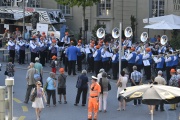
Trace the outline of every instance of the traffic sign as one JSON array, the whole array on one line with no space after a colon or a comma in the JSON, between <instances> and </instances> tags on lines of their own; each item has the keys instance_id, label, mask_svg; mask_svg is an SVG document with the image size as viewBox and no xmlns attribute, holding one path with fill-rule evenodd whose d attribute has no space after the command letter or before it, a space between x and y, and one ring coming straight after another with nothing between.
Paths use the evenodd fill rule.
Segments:
<instances>
[{"instance_id":1,"label":"traffic sign","mask_svg":"<svg viewBox=\"0 0 180 120\"><path fill-rule=\"evenodd\" d=\"M25 10L25 11L30 12L35 12L35 9L30 7L26 7Z\"/></svg>"}]
</instances>

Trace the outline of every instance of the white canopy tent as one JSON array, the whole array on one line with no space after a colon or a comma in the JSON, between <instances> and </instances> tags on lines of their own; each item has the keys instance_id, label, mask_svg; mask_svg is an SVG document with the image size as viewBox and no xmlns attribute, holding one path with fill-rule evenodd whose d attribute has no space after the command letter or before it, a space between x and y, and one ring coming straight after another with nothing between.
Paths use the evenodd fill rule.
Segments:
<instances>
[{"instance_id":1,"label":"white canopy tent","mask_svg":"<svg viewBox=\"0 0 180 120\"><path fill-rule=\"evenodd\" d=\"M143 19L143 23L147 23L152 24L157 23L163 21L168 22L166 23L176 24L180 25L180 16L175 15L172 14L168 15L157 17L149 18L149 21L148 18Z\"/></svg>"},{"instance_id":2,"label":"white canopy tent","mask_svg":"<svg viewBox=\"0 0 180 120\"><path fill-rule=\"evenodd\" d=\"M167 30L180 29L180 25L170 23L164 22L166 21L163 21L149 25L147 25L143 28L153 29L160 30Z\"/></svg>"}]
</instances>

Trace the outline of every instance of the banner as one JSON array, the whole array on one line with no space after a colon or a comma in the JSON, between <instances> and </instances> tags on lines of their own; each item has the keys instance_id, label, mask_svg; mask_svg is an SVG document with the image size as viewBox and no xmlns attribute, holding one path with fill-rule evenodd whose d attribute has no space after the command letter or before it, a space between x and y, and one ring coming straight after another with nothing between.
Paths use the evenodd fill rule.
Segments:
<instances>
[{"instance_id":1,"label":"banner","mask_svg":"<svg viewBox=\"0 0 180 120\"><path fill-rule=\"evenodd\" d=\"M48 24L43 24L37 23L37 27L36 27L38 32L39 30L42 35L42 32L45 32L46 36L48 35Z\"/></svg>"}]
</instances>

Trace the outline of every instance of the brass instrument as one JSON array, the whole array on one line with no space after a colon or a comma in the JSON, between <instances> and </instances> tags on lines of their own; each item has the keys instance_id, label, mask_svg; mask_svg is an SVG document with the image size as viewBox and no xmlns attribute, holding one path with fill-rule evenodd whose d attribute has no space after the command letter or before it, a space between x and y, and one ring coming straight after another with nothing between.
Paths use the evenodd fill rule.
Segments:
<instances>
[{"instance_id":1,"label":"brass instrument","mask_svg":"<svg viewBox=\"0 0 180 120\"><path fill-rule=\"evenodd\" d=\"M169 38L165 35L162 35L160 41L161 45L165 45L167 43L168 39Z\"/></svg>"},{"instance_id":2,"label":"brass instrument","mask_svg":"<svg viewBox=\"0 0 180 120\"><path fill-rule=\"evenodd\" d=\"M126 27L124 31L124 32L125 37L129 38L127 37L132 37L133 34L132 29L131 27ZM128 57L130 53L130 50L128 48L128 52L126 56L127 57ZM124 53L124 47L122 47L123 51Z\"/></svg>"},{"instance_id":3,"label":"brass instrument","mask_svg":"<svg viewBox=\"0 0 180 120\"><path fill-rule=\"evenodd\" d=\"M144 43L147 41L148 37L148 33L147 32L143 32L140 37L140 40ZM143 48L142 47L141 52L144 56L146 53L145 48L146 47L142 46Z\"/></svg>"},{"instance_id":4,"label":"brass instrument","mask_svg":"<svg viewBox=\"0 0 180 120\"><path fill-rule=\"evenodd\" d=\"M98 38L102 38L105 37L105 30L103 28L99 28L96 33L96 34Z\"/></svg>"}]
</instances>

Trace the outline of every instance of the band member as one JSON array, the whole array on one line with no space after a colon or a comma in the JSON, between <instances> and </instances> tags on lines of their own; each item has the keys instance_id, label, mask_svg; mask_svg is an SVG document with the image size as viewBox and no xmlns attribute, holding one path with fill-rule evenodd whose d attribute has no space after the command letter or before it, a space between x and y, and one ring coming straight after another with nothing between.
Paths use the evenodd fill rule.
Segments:
<instances>
[{"instance_id":1,"label":"band member","mask_svg":"<svg viewBox=\"0 0 180 120\"><path fill-rule=\"evenodd\" d=\"M15 53L15 42L14 42L12 37L10 37L10 40L8 42L9 56L11 59L12 57L12 62L14 65Z\"/></svg>"},{"instance_id":2,"label":"band member","mask_svg":"<svg viewBox=\"0 0 180 120\"><path fill-rule=\"evenodd\" d=\"M68 66L69 64L68 69L68 75L71 75L72 70L73 71L73 75L76 75L75 69L76 71L75 66L75 65L77 58L77 54L81 51L76 47L74 46L74 42L73 41L70 43L70 47L67 48L67 52L66 52L68 59Z\"/></svg>"},{"instance_id":3,"label":"band member","mask_svg":"<svg viewBox=\"0 0 180 120\"><path fill-rule=\"evenodd\" d=\"M118 68L119 64L118 66L119 60L119 56L118 49L114 49L114 53L112 57L112 67L113 79L116 80L117 80Z\"/></svg>"},{"instance_id":4,"label":"band member","mask_svg":"<svg viewBox=\"0 0 180 120\"><path fill-rule=\"evenodd\" d=\"M68 37L69 33L67 32L65 32L65 36L62 38L61 42L64 42L66 44L70 44L70 37Z\"/></svg>"},{"instance_id":5,"label":"band member","mask_svg":"<svg viewBox=\"0 0 180 120\"><path fill-rule=\"evenodd\" d=\"M108 53L107 48L104 47L102 52L101 53L102 61L102 65L103 67L101 68L104 68L105 72L108 72L109 66L109 55L108 57L109 51ZM111 54L112 54L112 53L111 52Z\"/></svg>"},{"instance_id":6,"label":"band member","mask_svg":"<svg viewBox=\"0 0 180 120\"><path fill-rule=\"evenodd\" d=\"M160 54L156 57L158 58L156 59L153 58L154 62L155 60L156 66L156 73L158 73L158 71L164 71L164 67L165 61L164 56L163 58L162 54Z\"/></svg>"},{"instance_id":7,"label":"band member","mask_svg":"<svg viewBox=\"0 0 180 120\"><path fill-rule=\"evenodd\" d=\"M175 54L174 56L173 67L171 68L176 69L177 66L179 62L178 58L178 54Z\"/></svg>"},{"instance_id":8,"label":"band member","mask_svg":"<svg viewBox=\"0 0 180 120\"><path fill-rule=\"evenodd\" d=\"M144 50L146 50L146 54L143 55L143 60L148 60L148 62L145 66L144 64L144 69L147 81L148 80L152 79L151 78L151 69L152 59L152 55L151 48L148 47Z\"/></svg>"},{"instance_id":9,"label":"band member","mask_svg":"<svg viewBox=\"0 0 180 120\"><path fill-rule=\"evenodd\" d=\"M98 46L97 44L96 49L93 55L94 59L94 70L96 75L96 77L99 72L101 60L101 52L99 44Z\"/></svg>"},{"instance_id":10,"label":"band member","mask_svg":"<svg viewBox=\"0 0 180 120\"><path fill-rule=\"evenodd\" d=\"M167 85L169 85L169 81L171 77L170 73L170 69L171 70L173 66L174 56L170 55L173 53L170 51L169 50L169 54L165 56L166 68L167 81Z\"/></svg>"},{"instance_id":11,"label":"band member","mask_svg":"<svg viewBox=\"0 0 180 120\"><path fill-rule=\"evenodd\" d=\"M46 52L46 45L43 37L40 37L39 48L40 62L42 65L43 66L45 66L45 62Z\"/></svg>"},{"instance_id":12,"label":"band member","mask_svg":"<svg viewBox=\"0 0 180 120\"><path fill-rule=\"evenodd\" d=\"M48 63L48 62L51 58L51 54L50 56L51 50L49 50L50 45L51 47L52 41L53 40L47 39L45 37L46 50L46 63Z\"/></svg>"},{"instance_id":13,"label":"band member","mask_svg":"<svg viewBox=\"0 0 180 120\"><path fill-rule=\"evenodd\" d=\"M135 48L133 47L131 47L130 52L132 52L128 54L126 60L128 61L128 65L129 75L130 76L133 71L133 68L132 68L135 64L136 57Z\"/></svg>"},{"instance_id":14,"label":"band member","mask_svg":"<svg viewBox=\"0 0 180 120\"><path fill-rule=\"evenodd\" d=\"M88 66L88 71L92 73L93 71L94 73L94 61L93 54L95 51L94 47L94 43L92 41L90 44L89 51L90 49L90 53L88 53L87 58L88 63L89 67Z\"/></svg>"},{"instance_id":15,"label":"band member","mask_svg":"<svg viewBox=\"0 0 180 120\"><path fill-rule=\"evenodd\" d=\"M97 120L99 105L99 95L101 91L101 86L98 84L97 79L96 77L92 76L92 81L91 79L92 83L90 87L89 101L88 104L88 120L92 120L93 117L92 118L93 111L94 113L94 118L93 120Z\"/></svg>"},{"instance_id":16,"label":"band member","mask_svg":"<svg viewBox=\"0 0 180 120\"><path fill-rule=\"evenodd\" d=\"M158 51L160 53L165 53L166 51L166 46L161 46Z\"/></svg>"},{"instance_id":17,"label":"band member","mask_svg":"<svg viewBox=\"0 0 180 120\"><path fill-rule=\"evenodd\" d=\"M67 73L68 69L68 58L66 54L68 46L65 46L63 50L62 48L60 61L63 61L63 63L65 67L65 70Z\"/></svg>"},{"instance_id":18,"label":"band member","mask_svg":"<svg viewBox=\"0 0 180 120\"><path fill-rule=\"evenodd\" d=\"M141 70L143 67L143 61L142 57L143 57L141 53L140 54L140 50L138 50L137 53L136 60L135 60L137 68L137 71L141 72Z\"/></svg>"},{"instance_id":19,"label":"band member","mask_svg":"<svg viewBox=\"0 0 180 120\"><path fill-rule=\"evenodd\" d=\"M84 56L84 49L81 43L82 42L78 42L77 46L76 46L79 50L80 51L77 55L77 66L78 68L77 67L78 71L82 71L82 60Z\"/></svg>"},{"instance_id":20,"label":"band member","mask_svg":"<svg viewBox=\"0 0 180 120\"><path fill-rule=\"evenodd\" d=\"M53 38L51 46L49 47L51 59L53 57L51 56L55 56L53 55L57 56L58 47L56 43L56 40L54 39Z\"/></svg>"},{"instance_id":21,"label":"band member","mask_svg":"<svg viewBox=\"0 0 180 120\"><path fill-rule=\"evenodd\" d=\"M18 44L19 46L19 64L24 64L25 56L25 49L26 45L21 36L20 39L20 40Z\"/></svg>"},{"instance_id":22,"label":"band member","mask_svg":"<svg viewBox=\"0 0 180 120\"><path fill-rule=\"evenodd\" d=\"M32 39L32 41L30 45L31 55L31 62L34 62L35 64L35 58L38 57L38 47L35 42L35 39Z\"/></svg>"}]
</instances>

